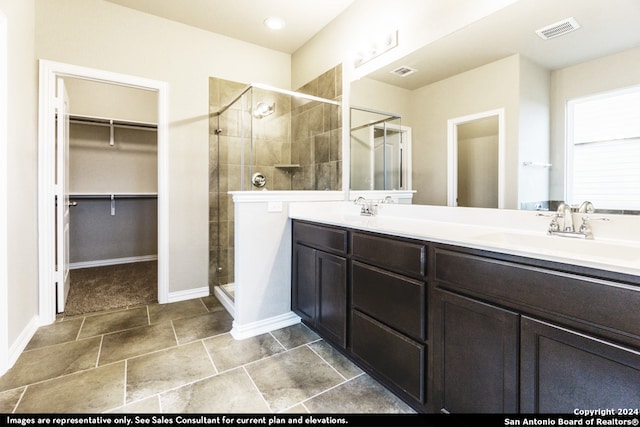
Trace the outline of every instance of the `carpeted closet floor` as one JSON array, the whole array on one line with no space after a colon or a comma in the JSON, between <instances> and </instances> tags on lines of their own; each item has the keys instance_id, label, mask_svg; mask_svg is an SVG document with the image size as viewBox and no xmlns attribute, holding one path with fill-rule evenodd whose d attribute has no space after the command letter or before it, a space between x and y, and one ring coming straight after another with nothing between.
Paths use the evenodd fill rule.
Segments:
<instances>
[{"instance_id":1,"label":"carpeted closet floor","mask_svg":"<svg viewBox=\"0 0 640 427\"><path fill-rule=\"evenodd\" d=\"M64 314L68 316L152 303L157 302L157 261L146 261L133 263L76 269L70 271L70 288L65 307Z\"/></svg>"}]
</instances>

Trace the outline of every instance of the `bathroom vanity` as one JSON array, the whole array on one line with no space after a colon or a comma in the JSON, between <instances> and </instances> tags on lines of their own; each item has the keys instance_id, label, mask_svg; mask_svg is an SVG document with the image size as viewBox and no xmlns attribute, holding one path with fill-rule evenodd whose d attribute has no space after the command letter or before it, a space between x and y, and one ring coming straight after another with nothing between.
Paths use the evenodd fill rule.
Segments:
<instances>
[{"instance_id":1,"label":"bathroom vanity","mask_svg":"<svg viewBox=\"0 0 640 427\"><path fill-rule=\"evenodd\" d=\"M572 413L576 409L640 409L640 274L633 274L640 265L640 247L625 241L617 260L608 267L597 257L615 256L620 248L611 242L586 245L585 253L561 254L562 249L537 247L527 233L457 221L451 211L436 221L390 215L363 217L356 212L319 209L319 204L313 209L292 209L292 309L306 324L419 412L482 413ZM553 246L568 244L562 237L546 236L543 224L540 237ZM520 243L509 243L506 235L523 237ZM533 212L516 214L527 218Z\"/></svg>"}]
</instances>

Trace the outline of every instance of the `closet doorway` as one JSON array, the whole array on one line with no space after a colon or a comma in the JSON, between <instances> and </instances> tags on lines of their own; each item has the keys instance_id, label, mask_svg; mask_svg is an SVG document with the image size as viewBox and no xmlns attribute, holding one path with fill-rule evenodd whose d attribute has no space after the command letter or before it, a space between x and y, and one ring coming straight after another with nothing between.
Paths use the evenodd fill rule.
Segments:
<instances>
[{"instance_id":1,"label":"closet doorway","mask_svg":"<svg viewBox=\"0 0 640 427\"><path fill-rule=\"evenodd\" d=\"M43 325L54 321L57 313L76 314L156 301L166 302L168 298L167 274L166 173L166 84L133 77L41 60L40 162L39 166L40 184L50 183L53 191L40 190L39 198L40 255L46 261L40 265L40 309ZM62 86L66 89L68 103L61 102Z\"/></svg>"}]
</instances>

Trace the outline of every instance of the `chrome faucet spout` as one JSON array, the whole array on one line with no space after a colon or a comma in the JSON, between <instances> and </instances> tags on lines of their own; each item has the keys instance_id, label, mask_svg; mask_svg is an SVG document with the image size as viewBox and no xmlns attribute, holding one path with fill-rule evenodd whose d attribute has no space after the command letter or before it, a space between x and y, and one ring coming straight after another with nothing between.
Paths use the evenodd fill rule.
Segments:
<instances>
[{"instance_id":1,"label":"chrome faucet spout","mask_svg":"<svg viewBox=\"0 0 640 427\"><path fill-rule=\"evenodd\" d=\"M562 224L561 230L564 232L574 232L573 218L572 213L571 206L565 203L561 203L558 207L557 213L559 218L562 218Z\"/></svg>"}]
</instances>

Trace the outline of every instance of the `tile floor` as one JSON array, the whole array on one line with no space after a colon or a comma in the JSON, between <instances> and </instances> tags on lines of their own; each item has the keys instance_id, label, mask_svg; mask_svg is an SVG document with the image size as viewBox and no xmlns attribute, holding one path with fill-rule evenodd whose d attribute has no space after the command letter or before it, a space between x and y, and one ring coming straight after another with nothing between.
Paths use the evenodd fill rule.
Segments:
<instances>
[{"instance_id":1,"label":"tile floor","mask_svg":"<svg viewBox=\"0 0 640 427\"><path fill-rule=\"evenodd\" d=\"M14 366L0 378L0 413L350 413L415 413L412 409L387 390L302 324L295 325L241 341L234 340L229 333L233 320L214 296L167 304L153 304L71 317L61 317L53 324L40 328Z\"/></svg>"}]
</instances>

